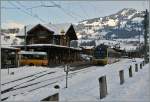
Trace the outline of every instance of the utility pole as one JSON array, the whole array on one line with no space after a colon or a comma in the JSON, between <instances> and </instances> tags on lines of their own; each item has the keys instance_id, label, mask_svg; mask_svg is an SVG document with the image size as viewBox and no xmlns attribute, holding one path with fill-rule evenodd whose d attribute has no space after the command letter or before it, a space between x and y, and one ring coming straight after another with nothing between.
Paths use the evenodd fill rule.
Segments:
<instances>
[{"instance_id":1,"label":"utility pole","mask_svg":"<svg viewBox=\"0 0 150 102\"><path fill-rule=\"evenodd\" d=\"M66 72L66 88L68 88L68 72L70 71L70 67L67 63L64 67L64 72Z\"/></svg>"},{"instance_id":2,"label":"utility pole","mask_svg":"<svg viewBox=\"0 0 150 102\"><path fill-rule=\"evenodd\" d=\"M120 27L121 23L121 17L119 17L118 26L117 38L119 38Z\"/></svg>"},{"instance_id":3,"label":"utility pole","mask_svg":"<svg viewBox=\"0 0 150 102\"><path fill-rule=\"evenodd\" d=\"M148 35L146 35L150 32L148 32L149 26L149 14L147 10L147 8L145 13L144 20L144 50L145 48L144 53L144 59L147 64L149 62L148 53L148 43L147 38L148 40Z\"/></svg>"},{"instance_id":4,"label":"utility pole","mask_svg":"<svg viewBox=\"0 0 150 102\"><path fill-rule=\"evenodd\" d=\"M26 47L27 43L27 35L26 30L26 26L24 26L24 30L25 38L25 42L24 46L25 52L27 49L27 45Z\"/></svg>"},{"instance_id":5,"label":"utility pole","mask_svg":"<svg viewBox=\"0 0 150 102\"><path fill-rule=\"evenodd\" d=\"M140 40L140 24L137 23L139 36L139 44L138 48L139 47L138 52L138 56L139 58L141 54L140 53L140 47L141 49Z\"/></svg>"}]
</instances>

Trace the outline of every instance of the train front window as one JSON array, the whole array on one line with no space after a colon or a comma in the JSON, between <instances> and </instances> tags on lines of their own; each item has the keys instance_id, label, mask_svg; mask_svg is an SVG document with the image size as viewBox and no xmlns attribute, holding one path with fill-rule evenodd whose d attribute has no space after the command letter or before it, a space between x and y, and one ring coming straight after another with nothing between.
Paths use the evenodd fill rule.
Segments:
<instances>
[{"instance_id":1,"label":"train front window","mask_svg":"<svg viewBox=\"0 0 150 102\"><path fill-rule=\"evenodd\" d=\"M107 55L107 50L103 49L99 49L95 51L94 56L96 58L105 58Z\"/></svg>"}]
</instances>

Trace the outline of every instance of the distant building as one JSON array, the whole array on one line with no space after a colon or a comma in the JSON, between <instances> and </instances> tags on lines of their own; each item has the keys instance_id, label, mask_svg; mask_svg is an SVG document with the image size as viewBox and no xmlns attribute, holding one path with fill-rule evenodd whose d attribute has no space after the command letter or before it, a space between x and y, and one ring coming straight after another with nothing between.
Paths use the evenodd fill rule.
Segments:
<instances>
[{"instance_id":1,"label":"distant building","mask_svg":"<svg viewBox=\"0 0 150 102\"><path fill-rule=\"evenodd\" d=\"M8 68L12 67L11 68L19 66L18 65L18 55L17 54L19 50L18 48L8 47L1 47L1 67L4 68Z\"/></svg>"},{"instance_id":2,"label":"distant building","mask_svg":"<svg viewBox=\"0 0 150 102\"><path fill-rule=\"evenodd\" d=\"M19 28L14 28L10 29L11 28L7 29L1 29L1 32L4 33L11 34L9 33L14 34L15 34L19 32Z\"/></svg>"}]
</instances>

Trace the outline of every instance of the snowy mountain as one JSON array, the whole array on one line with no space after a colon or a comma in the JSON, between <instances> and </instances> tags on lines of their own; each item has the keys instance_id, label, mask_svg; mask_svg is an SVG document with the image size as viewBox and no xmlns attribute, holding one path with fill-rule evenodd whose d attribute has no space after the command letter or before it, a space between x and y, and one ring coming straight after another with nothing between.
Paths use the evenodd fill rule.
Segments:
<instances>
[{"instance_id":1,"label":"snowy mountain","mask_svg":"<svg viewBox=\"0 0 150 102\"><path fill-rule=\"evenodd\" d=\"M119 38L134 38L141 33L142 36L143 32L143 25L142 23L144 19L143 17L144 15L144 11L138 11L134 9L130 8L124 8L116 13L108 16L95 18L91 19L84 20L79 22L76 29L80 36L81 35L83 36L81 37L87 39L87 38L91 39L91 38L99 39L106 38L104 39ZM97 37L98 36L100 37Z\"/></svg>"}]
</instances>

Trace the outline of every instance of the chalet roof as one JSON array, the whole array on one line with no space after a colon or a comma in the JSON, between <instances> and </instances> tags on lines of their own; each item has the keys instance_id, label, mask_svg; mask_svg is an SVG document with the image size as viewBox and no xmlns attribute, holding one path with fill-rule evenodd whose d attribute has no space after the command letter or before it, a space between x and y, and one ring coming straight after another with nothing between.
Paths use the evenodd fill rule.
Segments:
<instances>
[{"instance_id":1,"label":"chalet roof","mask_svg":"<svg viewBox=\"0 0 150 102\"><path fill-rule=\"evenodd\" d=\"M66 33L72 24L70 23L62 23L60 24L41 24L39 25L41 25L49 30L54 32L54 35L61 35L61 32L62 30ZM30 31L30 30L38 25L40 24L37 24L35 25L30 25L26 26L26 32ZM21 36L19 37L23 36L22 37L25 35L24 28L23 29L22 28L16 36Z\"/></svg>"},{"instance_id":2,"label":"chalet roof","mask_svg":"<svg viewBox=\"0 0 150 102\"><path fill-rule=\"evenodd\" d=\"M82 49L81 48L77 48L65 46L52 44L30 44L25 46L30 47L51 47L64 48L70 49L77 50L81 51ZM20 47L18 48L23 47L26 45L12 45L12 47Z\"/></svg>"},{"instance_id":3,"label":"chalet roof","mask_svg":"<svg viewBox=\"0 0 150 102\"><path fill-rule=\"evenodd\" d=\"M45 52L39 52L35 51L37 52L33 51L21 51L17 54L27 55L26 54L34 55L32 54L41 55L47 55L47 53Z\"/></svg>"},{"instance_id":4,"label":"chalet roof","mask_svg":"<svg viewBox=\"0 0 150 102\"><path fill-rule=\"evenodd\" d=\"M1 49L5 49L12 50L19 50L19 48L12 47L6 46L8 47L4 46L1 46Z\"/></svg>"}]
</instances>

